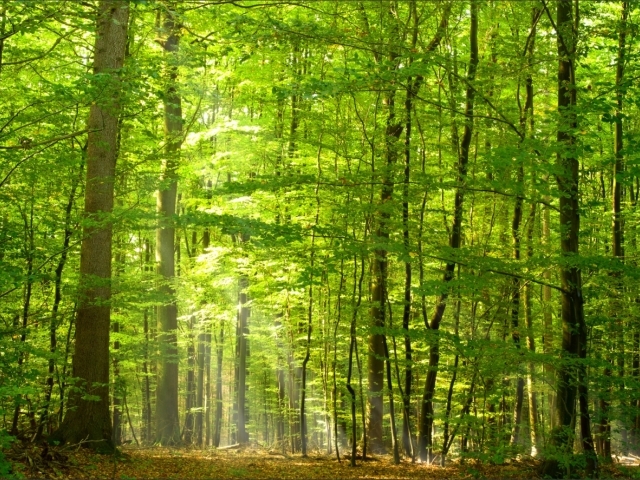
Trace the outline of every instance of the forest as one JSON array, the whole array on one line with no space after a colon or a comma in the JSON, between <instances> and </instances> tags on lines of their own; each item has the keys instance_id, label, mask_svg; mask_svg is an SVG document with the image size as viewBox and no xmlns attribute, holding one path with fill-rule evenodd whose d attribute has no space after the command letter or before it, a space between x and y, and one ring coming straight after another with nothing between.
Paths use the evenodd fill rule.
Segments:
<instances>
[{"instance_id":1,"label":"forest","mask_svg":"<svg viewBox=\"0 0 640 480\"><path fill-rule=\"evenodd\" d=\"M619 0L0 0L0 478L640 478L640 55L640 2Z\"/></svg>"}]
</instances>

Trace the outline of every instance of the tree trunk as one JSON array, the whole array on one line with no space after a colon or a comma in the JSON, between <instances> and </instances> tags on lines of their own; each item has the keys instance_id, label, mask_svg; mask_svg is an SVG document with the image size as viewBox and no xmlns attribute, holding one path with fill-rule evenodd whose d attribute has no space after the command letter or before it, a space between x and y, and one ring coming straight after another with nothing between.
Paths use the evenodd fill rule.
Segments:
<instances>
[{"instance_id":1,"label":"tree trunk","mask_svg":"<svg viewBox=\"0 0 640 480\"><path fill-rule=\"evenodd\" d=\"M307 457L307 430L306 399L307 377L307 367L310 357L313 311L314 294L313 287L313 272L315 260L315 228L312 234L309 267L311 272L309 282L309 302L308 307L306 341L305 355L303 359L301 373L301 391L300 414L301 436L301 452L303 457ZM320 167L321 147L319 147L317 158L317 181L315 189L316 209L315 224L316 228L319 222L320 208L321 205L319 195L320 182L322 172ZM322 132L321 132L318 144L322 146Z\"/></svg>"},{"instance_id":2,"label":"tree trunk","mask_svg":"<svg viewBox=\"0 0 640 480\"><path fill-rule=\"evenodd\" d=\"M54 300L52 309L49 332L50 340L50 352L53 356L57 349L57 327L59 307L62 299L62 274L67 260L70 241L73 234L71 223L71 217L75 200L77 188L80 181L80 175L83 173L85 160L84 155L87 150L83 150L83 159L77 179L72 185L65 210L65 225L62 251L55 272ZM52 355L48 362L48 374L46 382L45 401L38 428L33 440L37 440L41 438L45 424L49 422L49 417L51 398L54 384L55 360ZM50 429L48 433L52 433Z\"/></svg>"},{"instance_id":3,"label":"tree trunk","mask_svg":"<svg viewBox=\"0 0 640 480\"><path fill-rule=\"evenodd\" d=\"M204 350L203 354L204 376L203 408L204 410L204 438L200 445L204 448L211 445L212 436L211 435L211 356L212 336L211 332L213 327L212 322L205 325L204 338ZM202 244L203 252L206 253L210 245L210 232L208 228L203 231ZM211 181L207 182L207 191L211 191Z\"/></svg>"},{"instance_id":4,"label":"tree trunk","mask_svg":"<svg viewBox=\"0 0 640 480\"><path fill-rule=\"evenodd\" d=\"M143 422L143 431L141 436L143 443L152 442L152 419L151 396L151 373L149 368L150 360L150 345L151 335L149 325L149 309L145 308L143 315L144 345L143 363L142 368L144 377L143 378L142 392L143 406L142 410ZM144 243L144 271L150 271L151 256L149 240L145 238Z\"/></svg>"},{"instance_id":5,"label":"tree trunk","mask_svg":"<svg viewBox=\"0 0 640 480\"><path fill-rule=\"evenodd\" d=\"M179 47L179 26L176 22L175 12L167 10L162 32L167 38L162 42L168 74L167 89L164 96L165 156L162 167L162 182L157 194L157 209L159 217L156 242L156 260L162 283L158 288L166 303L157 307L158 338L160 347L158 367L156 397L156 441L163 445L176 445L180 443L180 432L178 408L178 386L177 307L175 302L173 281L175 276L175 229L172 218L176 213L177 187L177 170L182 140L182 119L181 98L177 88L177 55Z\"/></svg>"},{"instance_id":6,"label":"tree trunk","mask_svg":"<svg viewBox=\"0 0 640 480\"><path fill-rule=\"evenodd\" d=\"M590 432L585 372L583 360L586 356L586 329L583 306L581 270L574 258L579 254L580 213L579 190L579 163L576 157L576 144L575 131L577 127L576 106L577 95L574 67L577 37L577 21L574 25L572 0L559 0L557 4L557 40L559 61L558 72L558 101L559 121L557 137L558 148L557 161L558 172L556 176L560 199L561 250L565 259L560 268L562 291L562 314L563 334L561 360L557 373L557 398L554 412L556 423L551 440L559 455L571 455L573 448L573 428L576 411L576 400L580 403L580 422L582 442L587 462L587 475L595 473L597 465ZM548 457L543 466L543 474L555 477L563 475L558 458ZM576 369L575 358L582 360Z\"/></svg>"},{"instance_id":7,"label":"tree trunk","mask_svg":"<svg viewBox=\"0 0 640 480\"><path fill-rule=\"evenodd\" d=\"M346 387L350 395L350 401L351 425L352 429L351 436L351 446L350 467L356 467L357 437L356 400L356 394L351 382L353 371L353 359L356 346L356 323L358 311L361 304L362 296L362 286L365 270L365 261L363 257L361 260L361 266L359 279L356 284L357 266L358 266L357 257L354 257L354 280L352 297L355 301L350 326L350 342L348 362L348 368L346 382Z\"/></svg>"},{"instance_id":8,"label":"tree trunk","mask_svg":"<svg viewBox=\"0 0 640 480\"><path fill-rule=\"evenodd\" d=\"M521 237L520 226L522 219L522 213L523 201L522 190L524 187L524 168L522 164L518 167L517 180L520 192L516 197L512 227L513 246L514 244L513 256L515 261L519 263L520 257L520 251ZM521 348L519 328L520 294L521 283L519 277L514 277L512 282L511 315L511 336L519 356ZM516 387L516 393L514 405L513 424L510 445L517 445L519 438L519 433L522 416L522 410L524 394L524 380L521 375L518 375Z\"/></svg>"},{"instance_id":9,"label":"tree trunk","mask_svg":"<svg viewBox=\"0 0 640 480\"><path fill-rule=\"evenodd\" d=\"M285 429L285 419L286 415L285 411L286 383L286 377L285 370L282 365L283 360L279 353L276 370L277 394L276 434L277 441L283 453L286 452ZM281 319L283 315L282 313L278 313L275 318L275 322L274 323L277 335L281 329ZM278 352L281 352L283 348L281 337L277 336L277 343Z\"/></svg>"},{"instance_id":10,"label":"tree trunk","mask_svg":"<svg viewBox=\"0 0 640 480\"><path fill-rule=\"evenodd\" d=\"M540 435L538 421L538 409L537 396L535 390L535 363L532 361L528 361L527 389L529 406L529 421L531 448L530 452L532 457L538 456L537 455L540 444ZM523 303L527 333L527 346L532 355L535 353L535 343L533 329L533 320L531 299L532 295L532 290L531 283L527 282L524 287L524 299ZM527 256L530 260L533 256L533 235L535 223L535 219L536 205L531 204L527 232Z\"/></svg>"},{"instance_id":11,"label":"tree trunk","mask_svg":"<svg viewBox=\"0 0 640 480\"><path fill-rule=\"evenodd\" d=\"M58 440L71 443L90 441L86 445L96 448L112 449L112 431L109 407L109 337L110 321L112 224L109 216L113 210L115 165L117 156L117 143L118 121L121 109L118 71L123 65L126 45L129 8L127 0L103 0L98 4L97 31L94 52L94 74L100 75L103 96L91 104L88 125L87 165L85 195L85 216L92 224L84 227L80 263L80 296L76 320L75 349L72 362L74 377L81 379L81 385L87 394L99 400L89 399L78 393L74 393L69 400L72 408L68 408L64 421L54 436Z\"/></svg>"},{"instance_id":12,"label":"tree trunk","mask_svg":"<svg viewBox=\"0 0 640 480\"><path fill-rule=\"evenodd\" d=\"M624 115L623 111L624 89L624 76L626 41L627 20L629 12L629 3L623 0L618 37L618 47L616 63L616 106L614 128L614 151L615 161L612 176L612 254L619 263L624 264L624 224L622 216L622 203L624 195L623 184L623 179L625 167L623 150L624 144L623 127ZM625 310L624 299L624 285L622 273L614 273L613 278L615 293L612 299L612 308L616 331L618 338L617 361L620 380L619 384L621 392L621 410L625 410L624 392L625 388L624 369L624 319L621 313ZM610 433L603 438L605 445L605 460L611 461L611 441ZM626 431L627 425L623 423L621 427L622 433L622 454L626 453ZM608 415L608 406L601 413L607 432L611 430Z\"/></svg>"},{"instance_id":13,"label":"tree trunk","mask_svg":"<svg viewBox=\"0 0 640 480\"><path fill-rule=\"evenodd\" d=\"M27 331L31 300L33 289L33 273L35 249L34 238L34 198L32 198L28 217L26 212L22 213L24 224L24 248L26 252L27 273L27 281L24 288L24 297L22 313L22 323L20 331L20 340L18 350L18 355L17 370L20 375L23 375L22 367L26 357L26 343ZM15 398L15 404L11 430L10 434L14 436L18 435L18 426L22 402L23 404L22 395L18 394ZM17 320L15 326L18 327ZM16 316L16 320L20 317Z\"/></svg>"},{"instance_id":14,"label":"tree trunk","mask_svg":"<svg viewBox=\"0 0 640 480\"><path fill-rule=\"evenodd\" d=\"M214 447L219 448L221 437L222 415L223 411L222 380L223 358L224 348L224 325L221 321L220 328L219 337L216 342L216 391L215 406L214 425L212 443Z\"/></svg>"},{"instance_id":15,"label":"tree trunk","mask_svg":"<svg viewBox=\"0 0 640 480\"><path fill-rule=\"evenodd\" d=\"M195 429L196 443L198 447L203 448L203 438L204 440L203 429L204 411L205 399L204 395L205 391L205 366L206 334L203 332L198 333L197 360L197 371L196 394L195 406L197 410L195 414Z\"/></svg>"},{"instance_id":16,"label":"tree trunk","mask_svg":"<svg viewBox=\"0 0 640 480\"><path fill-rule=\"evenodd\" d=\"M195 395L196 391L195 376L195 349L194 344L195 340L194 327L195 322L193 316L190 317L188 325L187 369L186 387L185 424L183 434L183 440L186 445L190 445L193 443L194 423L195 418L193 410L195 406Z\"/></svg>"},{"instance_id":17,"label":"tree trunk","mask_svg":"<svg viewBox=\"0 0 640 480\"><path fill-rule=\"evenodd\" d=\"M387 302L388 261L389 223L391 216L389 209L393 198L394 186L394 171L399 153L398 143L403 127L396 117L395 107L396 87L390 85L385 93L383 102L386 109L385 146L385 164L379 169L381 173L375 172L372 167L373 182L381 182L380 199L375 216L376 230L375 241L379 246L374 252L371 264L372 268L371 278L371 331L368 342L369 346L367 358L369 419L368 424L369 450L374 453L385 453L383 438L383 398L385 357L384 336ZM389 2L388 20L391 24L390 44L396 41L398 33L397 12L395 12L393 2ZM396 71L398 54L392 49L388 53L387 63L389 70ZM378 54L375 59L380 63L382 57Z\"/></svg>"},{"instance_id":18,"label":"tree trunk","mask_svg":"<svg viewBox=\"0 0 640 480\"><path fill-rule=\"evenodd\" d=\"M470 58L467 76L466 104L465 109L465 127L459 150L457 178L458 185L456 190L454 215L449 245L453 249L459 249L462 241L462 224L464 193L473 128L474 102L475 91L472 85L474 80L478 63L478 20L476 0L470 0ZM427 326L434 333L429 355L429 366L422 399L418 450L421 461L430 463L433 459L433 440L432 436L434 409L433 404L439 361L439 340L438 331L444 314L449 293L445 291L436 300L435 309ZM455 262L451 261L446 264L442 282L448 284L453 278L454 274Z\"/></svg>"},{"instance_id":19,"label":"tree trunk","mask_svg":"<svg viewBox=\"0 0 640 480\"><path fill-rule=\"evenodd\" d=\"M250 315L250 310L247 305L248 301L247 289L248 287L248 278L243 274L239 280L238 307L237 344L236 395L237 393L237 442L243 444L249 441L248 433L246 429L247 415L246 392L247 386L246 382L247 366L248 319ZM249 239L242 236L241 241L244 242Z\"/></svg>"},{"instance_id":20,"label":"tree trunk","mask_svg":"<svg viewBox=\"0 0 640 480\"><path fill-rule=\"evenodd\" d=\"M113 377L114 375L113 388L112 422L113 424L112 439L114 446L120 446L122 441L122 425L123 421L122 410L122 404L120 382L122 381L120 378L120 368L118 354L119 356L120 343L117 339L113 343L114 354L113 361ZM114 322L112 326L113 333L116 334L120 332L120 326L119 322Z\"/></svg>"},{"instance_id":21,"label":"tree trunk","mask_svg":"<svg viewBox=\"0 0 640 480\"><path fill-rule=\"evenodd\" d=\"M535 44L537 29L537 24L542 12L539 8L533 7L532 12L530 40L527 52L527 65L529 69L525 82L526 96L524 109L520 123L523 133L523 140L526 136L527 126L529 129L529 135L532 139L535 134L534 97L533 79L531 69L533 68ZM538 423L538 411L537 398L535 390L535 365L534 361L528 361L527 388L529 407L529 421L531 448L530 453L533 458L537 455L540 439ZM531 282L526 282L524 286L524 298L523 303L527 336L527 347L531 353L535 353L535 344L533 330L533 321L531 300L532 294L532 287ZM531 203L526 236L527 242L527 258L530 262L533 257L533 238L536 214L536 203Z\"/></svg>"}]
</instances>

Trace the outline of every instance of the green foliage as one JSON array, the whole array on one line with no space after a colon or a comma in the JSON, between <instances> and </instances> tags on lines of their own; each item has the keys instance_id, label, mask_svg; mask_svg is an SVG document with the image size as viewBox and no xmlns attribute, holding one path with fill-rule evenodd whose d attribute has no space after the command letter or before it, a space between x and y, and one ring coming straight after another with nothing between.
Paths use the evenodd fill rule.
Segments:
<instances>
[{"instance_id":1,"label":"green foliage","mask_svg":"<svg viewBox=\"0 0 640 480\"><path fill-rule=\"evenodd\" d=\"M165 2L132 1L128 55L120 75L124 86L114 213L89 220L82 217L87 138L84 126L91 102L112 103L107 76L92 74L93 6L81 2L3 3L4 46L0 100L0 299L0 403L7 430L18 407L20 435L31 438L40 424L47 435L55 430L76 387L71 376L82 228L113 223L113 266L111 316L112 398L121 402L124 438L134 430L142 443L153 443L146 433L146 405L154 406L158 346L154 308L175 301L179 310L178 355L181 400L189 394L185 371L194 370L201 338L211 339L209 416L214 400L218 350L223 356L223 444L235 436L238 297L246 280L251 311L248 333L248 402L250 439L274 446L278 421L284 422L287 449L296 443L300 373L306 353L307 321L312 328L306 397L310 439L325 444L335 414L344 437L351 433L350 398L346 388L352 318L359 350L351 368L357 393L358 435L369 387L367 338L384 333L390 342L397 423L401 421L399 389L410 366L414 380L410 397L413 434L432 347L438 342L440 359L435 396L435 450L444 447L444 424L456 438L450 453L499 465L531 451L528 421L529 398L525 398L519 441L511 445L516 382L530 375L539 401L540 449L545 458L558 458L567 469L583 468L583 458L550 448L551 400L558 368L586 368L592 423L610 421L615 450L638 417L638 289L637 240L640 161L637 6L633 5L628 27L625 81L616 86L615 65L620 29L620 4L587 2L580 7L575 150L580 160L580 254L565 255L559 246L567 231L561 223L557 131L557 37L549 18L542 14L531 37L531 16L537 2L480 2L480 64L473 84L476 100L471 159L462 185L458 177L459 142L465 123L466 70L469 62L468 3L454 2L441 45L428 51L447 2L359 2L301 1L299 5L263 2L175 2L182 29L175 64L183 110L184 138L180 153L178 213L167 222L176 230L176 278L164 280L155 272L156 191L167 185L160 180L165 144L162 121L169 67L158 42ZM587 360L560 355L562 333L560 268L581 270L588 340ZM624 259L611 256L611 200L613 180L623 185ZM372 326L374 263L385 255L385 325ZM464 192L462 247L449 247L457 191ZM615 126L623 124L625 169L613 174ZM527 131L523 104L527 77L534 86L533 128ZM449 295L440 331L425 328L442 295ZM407 265L411 270L408 330L403 329ZM520 232L512 231L516 201L523 202ZM444 264L455 263L454 279L443 283ZM410 99L407 86L420 77L418 97ZM405 359L404 340L411 341L413 357ZM616 92L624 94L623 111L618 111ZM535 40L531 64L524 48ZM403 129L397 139L391 134L394 121ZM171 299L157 287L172 285ZM281 398L278 373L287 379ZM384 185L393 190L388 199L382 199ZM190 405L193 416L208 409ZM521 249L515 259L516 232ZM97 400L88 390L82 398Z\"/></svg>"}]
</instances>

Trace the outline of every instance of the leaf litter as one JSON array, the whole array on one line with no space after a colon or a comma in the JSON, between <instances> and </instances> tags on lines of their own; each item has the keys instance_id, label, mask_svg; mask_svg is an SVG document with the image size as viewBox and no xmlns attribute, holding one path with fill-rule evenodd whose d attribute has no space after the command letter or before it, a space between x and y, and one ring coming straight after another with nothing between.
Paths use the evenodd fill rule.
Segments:
<instances>
[{"instance_id":1,"label":"leaf litter","mask_svg":"<svg viewBox=\"0 0 640 480\"><path fill-rule=\"evenodd\" d=\"M388 479L395 480L426 479L432 480L519 479L541 478L537 471L538 462L528 459L510 462L504 465L490 465L470 460L463 463L453 462L445 467L433 466L404 460L398 465L394 465L390 456L377 456L364 462L360 458L356 467L350 467L348 456L339 463L335 456L316 452L304 458L299 455L285 455L264 449L250 448L230 450L147 447L124 446L117 455L100 455L86 448L79 448L63 451L61 447L49 447L42 456L43 447L33 446L30 450L23 448L20 455L13 456L16 478L41 478L61 480L84 479L136 480L141 479L219 479L224 480L255 479L260 480L275 479L279 480L298 479L320 480L329 479ZM613 465L603 467L600 478L640 478L640 469Z\"/></svg>"}]
</instances>

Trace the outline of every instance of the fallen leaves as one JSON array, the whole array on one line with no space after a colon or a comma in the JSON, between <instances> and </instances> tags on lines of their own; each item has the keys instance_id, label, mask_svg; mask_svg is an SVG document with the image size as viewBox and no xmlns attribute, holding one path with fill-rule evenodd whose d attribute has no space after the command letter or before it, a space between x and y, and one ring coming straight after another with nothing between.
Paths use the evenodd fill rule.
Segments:
<instances>
[{"instance_id":1,"label":"fallen leaves","mask_svg":"<svg viewBox=\"0 0 640 480\"><path fill-rule=\"evenodd\" d=\"M140 448L128 446L123 447L119 455L99 455L83 448L64 452L65 463L61 453L48 450L43 460L37 463L29 462L24 456L19 469L22 474L29 478L72 479L112 479L122 480L145 479L218 479L232 480L243 479L307 479L314 480L338 478L343 479L394 479L398 480L424 478L436 480L453 479L525 479L538 478L535 462L514 462L505 466L485 465L473 462L454 463L444 468L404 461L399 465L393 465L391 457L377 456L373 461L359 462L355 468L350 467L347 459L338 464L336 457L317 453L306 458L296 455L276 455L264 449L243 448L230 450L205 450L166 448ZM603 472L602 478L628 478L629 472L612 467Z\"/></svg>"}]
</instances>

